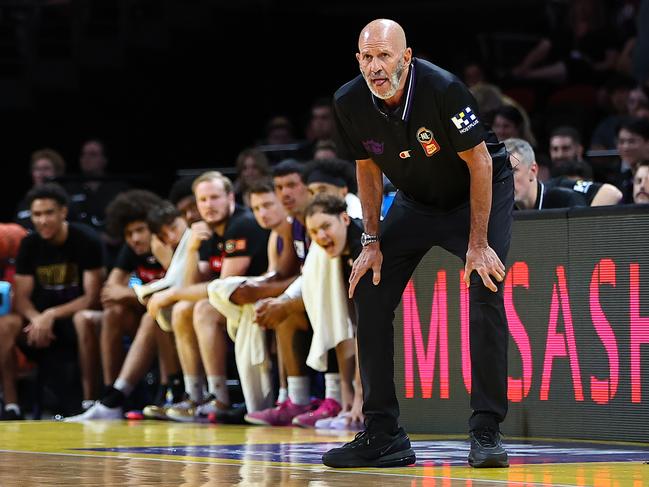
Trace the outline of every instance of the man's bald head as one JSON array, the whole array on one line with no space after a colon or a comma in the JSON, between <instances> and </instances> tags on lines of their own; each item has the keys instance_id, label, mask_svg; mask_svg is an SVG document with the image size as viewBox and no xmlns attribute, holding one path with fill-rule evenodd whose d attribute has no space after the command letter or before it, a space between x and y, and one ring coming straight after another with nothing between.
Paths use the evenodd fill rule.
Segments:
<instances>
[{"instance_id":1,"label":"man's bald head","mask_svg":"<svg viewBox=\"0 0 649 487\"><path fill-rule=\"evenodd\" d=\"M396 51L401 52L405 50L407 46L406 36L402 27L395 21L388 19L376 19L367 24L360 33L359 40L359 51L362 51L364 45L368 43L372 44L376 42L383 42L387 43Z\"/></svg>"},{"instance_id":2,"label":"man's bald head","mask_svg":"<svg viewBox=\"0 0 649 487\"><path fill-rule=\"evenodd\" d=\"M385 101L388 106L394 106L399 103L403 92L412 54L412 50L407 46L405 34L403 28L393 20L385 19L377 19L364 26L359 38L359 51L356 55L361 73L365 79L371 92L377 97Z\"/></svg>"}]
</instances>

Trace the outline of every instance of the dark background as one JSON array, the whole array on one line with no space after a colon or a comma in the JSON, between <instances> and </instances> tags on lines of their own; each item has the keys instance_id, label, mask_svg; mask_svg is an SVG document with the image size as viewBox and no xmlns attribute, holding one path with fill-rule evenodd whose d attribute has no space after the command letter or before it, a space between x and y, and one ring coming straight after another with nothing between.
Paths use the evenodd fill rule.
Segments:
<instances>
[{"instance_id":1,"label":"dark background","mask_svg":"<svg viewBox=\"0 0 649 487\"><path fill-rule=\"evenodd\" d=\"M486 49L492 62L512 64L521 58L518 52L493 49L503 31L531 37L546 30L550 3L538 1L513 2L451 1L404 2L360 1L347 2L243 1L229 2L182 0L160 0L4 1L0 1L0 117L3 129L1 163L3 173L11 178L4 181L0 207L2 221L11 218L17 201L29 187L29 153L46 146L60 151L66 159L69 174L78 172L79 147L83 139L94 135L107 141L111 173L144 175L140 183L165 195L177 169L232 166L237 152L261 139L265 123L271 115L286 114L295 124L298 137L302 135L313 99L329 95L359 72L354 55L360 29L373 18L390 17L402 23L415 53L457 73L464 59L485 57Z\"/></svg>"}]
</instances>

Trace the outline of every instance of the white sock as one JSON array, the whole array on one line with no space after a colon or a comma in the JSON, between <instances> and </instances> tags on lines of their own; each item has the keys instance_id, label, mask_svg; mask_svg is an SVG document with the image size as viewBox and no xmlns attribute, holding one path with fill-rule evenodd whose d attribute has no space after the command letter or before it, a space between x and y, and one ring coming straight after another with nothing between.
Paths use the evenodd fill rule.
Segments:
<instances>
[{"instance_id":1,"label":"white sock","mask_svg":"<svg viewBox=\"0 0 649 487\"><path fill-rule=\"evenodd\" d=\"M218 401L227 405L230 405L229 392L227 386L226 380L226 376L207 375L208 389L208 393L214 395Z\"/></svg>"},{"instance_id":2,"label":"white sock","mask_svg":"<svg viewBox=\"0 0 649 487\"><path fill-rule=\"evenodd\" d=\"M134 389L134 386L130 384L126 381L120 378L119 378L114 382L113 387L123 393L125 397L127 397L131 394Z\"/></svg>"},{"instance_id":3,"label":"white sock","mask_svg":"<svg viewBox=\"0 0 649 487\"><path fill-rule=\"evenodd\" d=\"M342 401L341 397L340 374L338 373L324 373L325 383L325 399L332 399L336 400L340 404Z\"/></svg>"},{"instance_id":4,"label":"white sock","mask_svg":"<svg viewBox=\"0 0 649 487\"><path fill-rule=\"evenodd\" d=\"M185 390L191 400L195 402L200 402L203 398L203 377L195 375L184 375Z\"/></svg>"},{"instance_id":5,"label":"white sock","mask_svg":"<svg viewBox=\"0 0 649 487\"><path fill-rule=\"evenodd\" d=\"M309 376L287 376L288 388L288 395L292 403L298 405L305 405L309 403L310 399L310 391Z\"/></svg>"},{"instance_id":6,"label":"white sock","mask_svg":"<svg viewBox=\"0 0 649 487\"><path fill-rule=\"evenodd\" d=\"M20 406L16 403L7 403L4 408L6 412L7 411L12 411L12 410L18 415L20 415L21 414L21 410Z\"/></svg>"},{"instance_id":7,"label":"white sock","mask_svg":"<svg viewBox=\"0 0 649 487\"><path fill-rule=\"evenodd\" d=\"M284 387L280 387L277 401L278 403L282 403L286 401L288 398L288 389Z\"/></svg>"}]
</instances>

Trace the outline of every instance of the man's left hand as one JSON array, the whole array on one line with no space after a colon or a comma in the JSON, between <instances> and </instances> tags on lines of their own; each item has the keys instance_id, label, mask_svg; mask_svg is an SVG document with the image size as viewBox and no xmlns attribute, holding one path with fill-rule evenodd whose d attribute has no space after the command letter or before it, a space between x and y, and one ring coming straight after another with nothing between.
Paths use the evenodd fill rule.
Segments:
<instances>
[{"instance_id":1,"label":"man's left hand","mask_svg":"<svg viewBox=\"0 0 649 487\"><path fill-rule=\"evenodd\" d=\"M470 285L470 276L473 271L476 271L482 279L484 285L493 292L497 292L497 287L490 277L493 276L498 282L502 282L505 277L505 267L493 249L490 246L482 247L469 246L466 257L464 280L467 287Z\"/></svg>"},{"instance_id":2,"label":"man's left hand","mask_svg":"<svg viewBox=\"0 0 649 487\"><path fill-rule=\"evenodd\" d=\"M256 321L258 325L264 328L273 329L288 317L287 304L282 298L267 298L257 301L255 307Z\"/></svg>"}]
</instances>

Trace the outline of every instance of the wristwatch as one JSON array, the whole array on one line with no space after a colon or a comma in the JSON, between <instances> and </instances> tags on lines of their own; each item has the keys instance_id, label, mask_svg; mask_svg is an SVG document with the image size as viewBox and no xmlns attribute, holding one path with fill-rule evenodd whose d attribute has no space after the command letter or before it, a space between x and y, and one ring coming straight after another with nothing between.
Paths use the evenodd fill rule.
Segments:
<instances>
[{"instance_id":1,"label":"wristwatch","mask_svg":"<svg viewBox=\"0 0 649 487\"><path fill-rule=\"evenodd\" d=\"M363 247L368 245L372 243L375 243L379 241L379 237L378 235L374 235L368 234L363 232L360 239L361 244Z\"/></svg>"}]
</instances>

